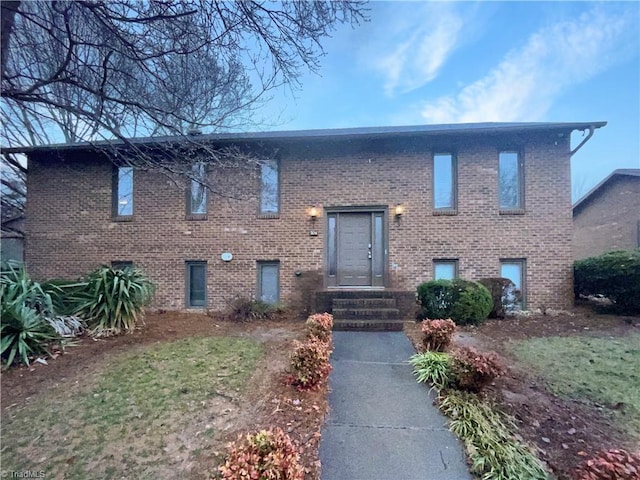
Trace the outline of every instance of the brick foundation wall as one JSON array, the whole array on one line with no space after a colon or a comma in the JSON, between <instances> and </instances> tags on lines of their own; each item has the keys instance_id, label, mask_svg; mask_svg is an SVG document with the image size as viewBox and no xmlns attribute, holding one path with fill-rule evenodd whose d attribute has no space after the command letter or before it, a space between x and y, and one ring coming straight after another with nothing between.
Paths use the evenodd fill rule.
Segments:
<instances>
[{"instance_id":1,"label":"brick foundation wall","mask_svg":"<svg viewBox=\"0 0 640 480\"><path fill-rule=\"evenodd\" d=\"M306 213L311 204L322 208L375 205L388 207L388 287L413 291L419 283L433 278L433 259L458 258L460 277L474 279L500 275L500 258L526 258L526 282L528 307L568 308L572 298L572 254L569 150L567 140L555 141L547 137L520 139L517 143L505 138L481 137L463 142L451 139L404 141L346 141L331 145L311 141L280 146L281 205L279 218L258 218L257 179L246 175L222 175L213 168L210 179L224 178L247 194L244 199L209 198L207 220L186 220L184 191L161 173L134 172L134 219L129 222L113 222L111 216L111 167L107 160L88 155L64 161L52 158L29 159L26 259L31 274L37 278L72 278L115 260L132 260L158 284L154 308L185 309L185 260L207 260L208 309L223 309L233 297L255 295L257 282L256 261L280 260L280 292L285 303L298 297L296 272L318 272L324 269L326 215L322 214L313 224ZM524 151L525 209L524 215L500 215L498 208L498 149L506 146ZM456 150L458 166L458 207L456 216L433 215L432 206L432 151ZM407 211L398 222L391 211L396 204L403 204ZM229 251L235 256L231 262L222 262L220 253ZM317 231L318 236L309 236L310 229Z\"/></svg>"},{"instance_id":2,"label":"brick foundation wall","mask_svg":"<svg viewBox=\"0 0 640 480\"><path fill-rule=\"evenodd\" d=\"M579 206L574 217L574 229L573 234L574 256L575 260L598 255L613 250L626 250L640 247L639 231L640 227L640 177L635 176L615 175L584 204Z\"/></svg>"}]
</instances>

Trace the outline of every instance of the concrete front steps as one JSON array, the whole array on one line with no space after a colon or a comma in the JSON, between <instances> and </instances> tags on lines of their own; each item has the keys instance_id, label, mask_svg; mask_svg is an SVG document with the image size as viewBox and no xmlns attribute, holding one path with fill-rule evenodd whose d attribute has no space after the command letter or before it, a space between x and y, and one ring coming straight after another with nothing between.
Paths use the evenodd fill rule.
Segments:
<instances>
[{"instance_id":1,"label":"concrete front steps","mask_svg":"<svg viewBox=\"0 0 640 480\"><path fill-rule=\"evenodd\" d=\"M333 290L329 291L319 292L325 296L323 301L327 307L322 310L332 312L334 319L334 330L341 331L402 331L404 319L410 317L410 311L415 302L415 294L411 292L380 290Z\"/></svg>"}]
</instances>

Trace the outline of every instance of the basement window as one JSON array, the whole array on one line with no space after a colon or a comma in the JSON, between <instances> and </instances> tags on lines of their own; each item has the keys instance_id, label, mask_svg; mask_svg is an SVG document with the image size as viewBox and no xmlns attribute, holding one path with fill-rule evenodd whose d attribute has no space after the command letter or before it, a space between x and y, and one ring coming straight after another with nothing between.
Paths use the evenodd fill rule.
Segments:
<instances>
[{"instance_id":1,"label":"basement window","mask_svg":"<svg viewBox=\"0 0 640 480\"><path fill-rule=\"evenodd\" d=\"M186 261L186 306L189 308L201 308L206 307L207 303L206 271L207 261Z\"/></svg>"},{"instance_id":2,"label":"basement window","mask_svg":"<svg viewBox=\"0 0 640 480\"><path fill-rule=\"evenodd\" d=\"M280 265L278 261L259 261L257 265L258 275L258 289L257 296L259 300L269 304L275 304L279 302L279 269Z\"/></svg>"},{"instance_id":3,"label":"basement window","mask_svg":"<svg viewBox=\"0 0 640 480\"><path fill-rule=\"evenodd\" d=\"M526 287L525 283L526 273L526 263L524 259L501 259L500 264L500 277L511 280L515 286L514 291L508 293L503 301L507 306L506 310L523 310L526 305Z\"/></svg>"},{"instance_id":4,"label":"basement window","mask_svg":"<svg viewBox=\"0 0 640 480\"><path fill-rule=\"evenodd\" d=\"M452 280L458 277L458 259L440 259L438 260L434 260L433 264L434 268L434 280Z\"/></svg>"}]
</instances>

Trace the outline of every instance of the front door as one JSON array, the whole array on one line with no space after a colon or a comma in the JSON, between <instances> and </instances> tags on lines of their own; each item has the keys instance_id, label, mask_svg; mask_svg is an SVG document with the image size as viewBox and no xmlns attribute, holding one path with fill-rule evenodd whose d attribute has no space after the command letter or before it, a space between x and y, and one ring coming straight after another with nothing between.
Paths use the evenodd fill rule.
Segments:
<instances>
[{"instance_id":1,"label":"front door","mask_svg":"<svg viewBox=\"0 0 640 480\"><path fill-rule=\"evenodd\" d=\"M327 239L327 282L328 286L348 287L384 286L384 270L386 251L384 243L384 222L385 214L381 211L348 211L344 212L328 212Z\"/></svg>"},{"instance_id":2,"label":"front door","mask_svg":"<svg viewBox=\"0 0 640 480\"><path fill-rule=\"evenodd\" d=\"M371 286L371 261L372 257L371 246L371 215L366 213L345 213L340 215L338 225L338 284L342 286Z\"/></svg>"}]
</instances>

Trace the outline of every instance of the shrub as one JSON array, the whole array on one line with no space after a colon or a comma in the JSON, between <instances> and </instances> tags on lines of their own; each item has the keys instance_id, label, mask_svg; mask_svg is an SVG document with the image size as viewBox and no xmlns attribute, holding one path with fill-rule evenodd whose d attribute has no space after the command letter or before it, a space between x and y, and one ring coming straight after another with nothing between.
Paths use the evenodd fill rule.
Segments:
<instances>
[{"instance_id":1,"label":"shrub","mask_svg":"<svg viewBox=\"0 0 640 480\"><path fill-rule=\"evenodd\" d=\"M228 315L230 320L237 322L248 322L260 320L271 320L278 314L283 312L283 307L276 305L270 304L260 300L256 300L245 297L238 297L231 302Z\"/></svg>"},{"instance_id":2,"label":"shrub","mask_svg":"<svg viewBox=\"0 0 640 480\"><path fill-rule=\"evenodd\" d=\"M516 428L514 423L510 418L502 416L491 406L481 401L474 395L464 392L448 391L447 396L439 400L439 408L450 420L450 430L463 440L471 462L471 472L484 480L512 480L516 479L539 480L545 480L549 477L543 465L537 457L524 446L519 443L511 432Z\"/></svg>"},{"instance_id":3,"label":"shrub","mask_svg":"<svg viewBox=\"0 0 640 480\"><path fill-rule=\"evenodd\" d=\"M420 284L417 288L418 301L421 306L421 310L418 314L418 319L421 320L428 318L450 318L454 300L454 293L451 281L447 280L437 280Z\"/></svg>"},{"instance_id":4,"label":"shrub","mask_svg":"<svg viewBox=\"0 0 640 480\"><path fill-rule=\"evenodd\" d=\"M640 452L632 453L619 449L610 449L612 450L601 451L592 458L585 461L576 468L572 475L574 480L637 480L640 476Z\"/></svg>"},{"instance_id":5,"label":"shrub","mask_svg":"<svg viewBox=\"0 0 640 480\"><path fill-rule=\"evenodd\" d=\"M426 350L443 351L449 346L452 340L456 327L455 323L450 319L437 319L431 320L427 319L422 322L422 330L423 336L422 341Z\"/></svg>"},{"instance_id":6,"label":"shrub","mask_svg":"<svg viewBox=\"0 0 640 480\"><path fill-rule=\"evenodd\" d=\"M421 306L421 310L418 315L418 319L433 318L451 318L457 325L480 324L485 320L491 310L493 303L490 292L482 285L475 282L459 279L450 280L440 280L428 282L418 285L418 300Z\"/></svg>"},{"instance_id":7,"label":"shrub","mask_svg":"<svg viewBox=\"0 0 640 480\"><path fill-rule=\"evenodd\" d=\"M640 249L629 251L617 251L609 252L599 256L576 261L574 265L574 286L576 297L580 295L595 295L600 294L609 298L618 308L622 312L635 313L640 311Z\"/></svg>"},{"instance_id":8,"label":"shrub","mask_svg":"<svg viewBox=\"0 0 640 480\"><path fill-rule=\"evenodd\" d=\"M302 480L304 476L303 468L299 462L299 453L288 436L280 428L265 430L238 438L236 442L230 444L230 451L223 466L219 467L223 480Z\"/></svg>"},{"instance_id":9,"label":"shrub","mask_svg":"<svg viewBox=\"0 0 640 480\"><path fill-rule=\"evenodd\" d=\"M331 370L331 366L329 360L330 352L329 345L316 338L312 338L303 343L296 342L296 346L290 357L292 377L291 378L291 383L300 390L308 390L317 388L328 376Z\"/></svg>"},{"instance_id":10,"label":"shrub","mask_svg":"<svg viewBox=\"0 0 640 480\"><path fill-rule=\"evenodd\" d=\"M124 330L128 332L133 332L137 324L143 322L144 316L144 308L152 298L154 287L150 281L140 270L133 268L121 270L102 266L88 276L86 289L79 294L78 301L78 314L87 320L93 335L102 335L119 334Z\"/></svg>"},{"instance_id":11,"label":"shrub","mask_svg":"<svg viewBox=\"0 0 640 480\"><path fill-rule=\"evenodd\" d=\"M333 323L333 315L326 313L321 314L316 314L312 315L307 319L306 324L307 334L309 338L314 337L330 345L331 343L331 339Z\"/></svg>"},{"instance_id":12,"label":"shrub","mask_svg":"<svg viewBox=\"0 0 640 480\"><path fill-rule=\"evenodd\" d=\"M451 314L451 318L459 325L465 325L467 324L478 325L486 320L493 306L493 302L489 291L482 285L478 283L459 279L454 279L452 283L456 297Z\"/></svg>"},{"instance_id":13,"label":"shrub","mask_svg":"<svg viewBox=\"0 0 640 480\"><path fill-rule=\"evenodd\" d=\"M20 301L8 303L3 297L2 302L0 328L0 354L8 366L16 360L29 366L29 355L49 354L49 345L60 338L52 328L44 321L42 316L33 308Z\"/></svg>"},{"instance_id":14,"label":"shrub","mask_svg":"<svg viewBox=\"0 0 640 480\"><path fill-rule=\"evenodd\" d=\"M29 365L29 356L47 354L51 343L61 338L45 320L54 316L51 299L38 283L31 280L23 269L7 265L1 273L0 302L0 354L7 365L11 365L15 361Z\"/></svg>"},{"instance_id":15,"label":"shrub","mask_svg":"<svg viewBox=\"0 0 640 480\"><path fill-rule=\"evenodd\" d=\"M477 392L496 378L504 374L504 368L498 354L494 352L482 353L471 347L461 347L452 354L451 369L451 373L457 386L461 389L470 391Z\"/></svg>"},{"instance_id":16,"label":"shrub","mask_svg":"<svg viewBox=\"0 0 640 480\"><path fill-rule=\"evenodd\" d=\"M492 298L493 304L492 309L487 317L492 318L505 318L505 311L509 312L515 309L516 304L520 301L520 294L511 280L506 278L484 278L477 281L487 288Z\"/></svg>"},{"instance_id":17,"label":"shrub","mask_svg":"<svg viewBox=\"0 0 640 480\"><path fill-rule=\"evenodd\" d=\"M434 388L440 390L446 387L451 383L450 364L450 356L446 353L431 351L427 351L423 353L414 355L409 359L409 363L414 367L413 371L419 383L431 383Z\"/></svg>"}]
</instances>

